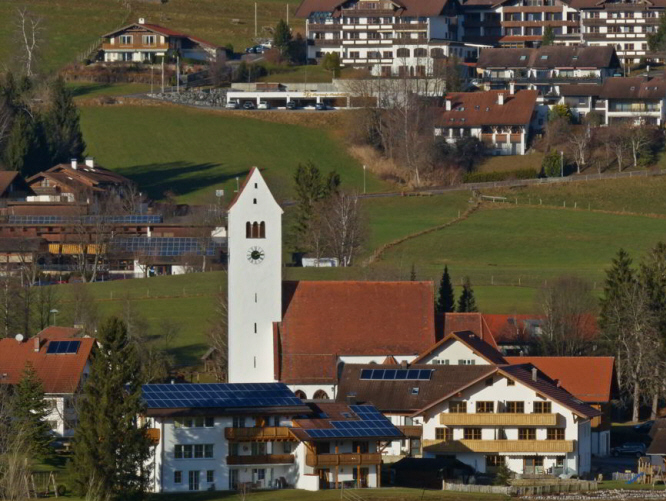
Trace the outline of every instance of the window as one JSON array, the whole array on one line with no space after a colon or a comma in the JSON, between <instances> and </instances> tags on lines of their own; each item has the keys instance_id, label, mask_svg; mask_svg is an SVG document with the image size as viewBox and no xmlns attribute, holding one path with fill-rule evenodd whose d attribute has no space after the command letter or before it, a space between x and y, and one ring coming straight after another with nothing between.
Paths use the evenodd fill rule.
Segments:
<instances>
[{"instance_id":1,"label":"window","mask_svg":"<svg viewBox=\"0 0 666 501\"><path fill-rule=\"evenodd\" d=\"M464 431L464 439L469 440L481 440L481 428L465 428Z\"/></svg>"},{"instance_id":2,"label":"window","mask_svg":"<svg viewBox=\"0 0 666 501\"><path fill-rule=\"evenodd\" d=\"M417 57L427 57L427 49L423 48L417 48L415 49L414 50L414 56Z\"/></svg>"},{"instance_id":3,"label":"window","mask_svg":"<svg viewBox=\"0 0 666 501\"><path fill-rule=\"evenodd\" d=\"M239 443L235 442L231 442L230 444L229 442L229 455L234 456L240 455L239 454Z\"/></svg>"},{"instance_id":4,"label":"window","mask_svg":"<svg viewBox=\"0 0 666 501\"><path fill-rule=\"evenodd\" d=\"M203 416L199 416L201 417L196 417L194 420L194 427L200 428L204 427L205 420Z\"/></svg>"},{"instance_id":5,"label":"window","mask_svg":"<svg viewBox=\"0 0 666 501\"><path fill-rule=\"evenodd\" d=\"M562 428L550 428L548 429L547 430L547 440L564 440L565 438L565 430Z\"/></svg>"},{"instance_id":6,"label":"window","mask_svg":"<svg viewBox=\"0 0 666 501\"><path fill-rule=\"evenodd\" d=\"M233 417L233 427L236 428L244 428L245 426L245 417L240 416L237 416Z\"/></svg>"},{"instance_id":7,"label":"window","mask_svg":"<svg viewBox=\"0 0 666 501\"><path fill-rule=\"evenodd\" d=\"M494 411L494 402L490 401L477 401L476 404L476 413L493 413Z\"/></svg>"},{"instance_id":8,"label":"window","mask_svg":"<svg viewBox=\"0 0 666 501\"><path fill-rule=\"evenodd\" d=\"M449 412L452 413L467 413L467 402L461 401L451 401L449 405Z\"/></svg>"},{"instance_id":9,"label":"window","mask_svg":"<svg viewBox=\"0 0 666 501\"><path fill-rule=\"evenodd\" d=\"M174 482L175 484L179 484L182 483L182 471L174 471Z\"/></svg>"},{"instance_id":10,"label":"window","mask_svg":"<svg viewBox=\"0 0 666 501\"><path fill-rule=\"evenodd\" d=\"M283 453L285 454L289 454L291 453L293 448L293 444L290 442L283 442Z\"/></svg>"},{"instance_id":11,"label":"window","mask_svg":"<svg viewBox=\"0 0 666 501\"><path fill-rule=\"evenodd\" d=\"M214 427L214 417L210 416L209 416L205 418L205 427L212 428L210 427Z\"/></svg>"},{"instance_id":12,"label":"window","mask_svg":"<svg viewBox=\"0 0 666 501\"><path fill-rule=\"evenodd\" d=\"M437 440L441 440L448 441L452 440L452 430L448 428L441 427L437 427L435 430L435 437Z\"/></svg>"},{"instance_id":13,"label":"window","mask_svg":"<svg viewBox=\"0 0 666 501\"><path fill-rule=\"evenodd\" d=\"M382 57L386 59L392 58L393 56L393 55L392 51L384 51Z\"/></svg>"},{"instance_id":14,"label":"window","mask_svg":"<svg viewBox=\"0 0 666 501\"><path fill-rule=\"evenodd\" d=\"M534 402L533 407L533 413L540 414L546 414L551 413L552 405L551 407L551 402Z\"/></svg>"},{"instance_id":15,"label":"window","mask_svg":"<svg viewBox=\"0 0 666 501\"><path fill-rule=\"evenodd\" d=\"M488 455L485 457L486 461L486 467L489 468L496 468L502 466L504 463L504 456L496 455Z\"/></svg>"},{"instance_id":16,"label":"window","mask_svg":"<svg viewBox=\"0 0 666 501\"><path fill-rule=\"evenodd\" d=\"M206 475L206 479L207 483L213 483L214 481L214 470L207 470Z\"/></svg>"},{"instance_id":17,"label":"window","mask_svg":"<svg viewBox=\"0 0 666 501\"><path fill-rule=\"evenodd\" d=\"M397 57L410 57L410 50L405 48L398 48L396 54L397 52Z\"/></svg>"},{"instance_id":18,"label":"window","mask_svg":"<svg viewBox=\"0 0 666 501\"><path fill-rule=\"evenodd\" d=\"M203 444L195 444L194 447L194 458L203 458L204 454L203 455L204 448Z\"/></svg>"},{"instance_id":19,"label":"window","mask_svg":"<svg viewBox=\"0 0 666 501\"><path fill-rule=\"evenodd\" d=\"M255 469L254 468L253 473L256 477L257 480L264 480L265 478L265 469Z\"/></svg>"},{"instance_id":20,"label":"window","mask_svg":"<svg viewBox=\"0 0 666 501\"><path fill-rule=\"evenodd\" d=\"M475 360L467 360L461 359L458 361L458 365L475 365Z\"/></svg>"},{"instance_id":21,"label":"window","mask_svg":"<svg viewBox=\"0 0 666 501\"><path fill-rule=\"evenodd\" d=\"M317 390L313 396L313 399L318 400L328 400L329 398L328 394L323 390Z\"/></svg>"},{"instance_id":22,"label":"window","mask_svg":"<svg viewBox=\"0 0 666 501\"><path fill-rule=\"evenodd\" d=\"M207 458L213 458L214 456L214 448L213 444L204 444L204 457Z\"/></svg>"},{"instance_id":23,"label":"window","mask_svg":"<svg viewBox=\"0 0 666 501\"><path fill-rule=\"evenodd\" d=\"M485 386L492 386L493 382L493 378L492 377L485 380ZM479 109L479 106L475 106L475 109Z\"/></svg>"},{"instance_id":24,"label":"window","mask_svg":"<svg viewBox=\"0 0 666 501\"><path fill-rule=\"evenodd\" d=\"M414 395L418 395L419 393L419 388L417 387L413 387L411 391L411 394Z\"/></svg>"},{"instance_id":25,"label":"window","mask_svg":"<svg viewBox=\"0 0 666 501\"><path fill-rule=\"evenodd\" d=\"M129 35L121 35L120 38L120 44L123 45L131 45L133 42L133 36Z\"/></svg>"},{"instance_id":26,"label":"window","mask_svg":"<svg viewBox=\"0 0 666 501\"><path fill-rule=\"evenodd\" d=\"M513 386L515 385L515 381L511 379L507 379L507 386ZM487 109L486 111L488 111Z\"/></svg>"},{"instance_id":27,"label":"window","mask_svg":"<svg viewBox=\"0 0 666 501\"><path fill-rule=\"evenodd\" d=\"M143 45L153 46L155 43L156 37L153 35L144 35L143 38Z\"/></svg>"},{"instance_id":28,"label":"window","mask_svg":"<svg viewBox=\"0 0 666 501\"><path fill-rule=\"evenodd\" d=\"M518 431L518 436L519 440L535 440L536 438L536 429L532 428L519 428Z\"/></svg>"},{"instance_id":29,"label":"window","mask_svg":"<svg viewBox=\"0 0 666 501\"><path fill-rule=\"evenodd\" d=\"M556 459L556 467L559 468L563 468L564 466L564 457L562 456L557 456Z\"/></svg>"},{"instance_id":30,"label":"window","mask_svg":"<svg viewBox=\"0 0 666 501\"><path fill-rule=\"evenodd\" d=\"M176 459L191 459L193 456L193 449L192 445L175 445L175 451L174 455Z\"/></svg>"},{"instance_id":31,"label":"window","mask_svg":"<svg viewBox=\"0 0 666 501\"><path fill-rule=\"evenodd\" d=\"M524 413L524 402L520 401L508 401L510 402L506 402L506 412L509 413L516 413L520 414Z\"/></svg>"},{"instance_id":32,"label":"window","mask_svg":"<svg viewBox=\"0 0 666 501\"><path fill-rule=\"evenodd\" d=\"M357 59L360 58L360 52L356 51L350 51L349 56L349 57L353 59Z\"/></svg>"}]
</instances>

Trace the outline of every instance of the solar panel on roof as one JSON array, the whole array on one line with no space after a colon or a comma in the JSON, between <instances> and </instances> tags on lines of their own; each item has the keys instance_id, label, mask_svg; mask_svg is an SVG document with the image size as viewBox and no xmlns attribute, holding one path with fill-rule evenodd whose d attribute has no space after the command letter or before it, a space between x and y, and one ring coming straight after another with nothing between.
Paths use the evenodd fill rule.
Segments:
<instances>
[{"instance_id":1,"label":"solar panel on roof","mask_svg":"<svg viewBox=\"0 0 666 501\"><path fill-rule=\"evenodd\" d=\"M163 215L98 215L76 216L46 215L10 215L8 218L8 224L24 224L28 225L47 224L76 224L74 223L93 224L100 221L111 224L157 224L163 222Z\"/></svg>"},{"instance_id":2,"label":"solar panel on roof","mask_svg":"<svg viewBox=\"0 0 666 501\"><path fill-rule=\"evenodd\" d=\"M381 370L363 369L360 376L361 381L362 380L430 380L432 375L433 369L423 369L419 370L415 369L383 369Z\"/></svg>"},{"instance_id":3,"label":"solar panel on roof","mask_svg":"<svg viewBox=\"0 0 666 501\"><path fill-rule=\"evenodd\" d=\"M194 237L129 237L125 238L115 238L114 245L128 252L136 253L140 253L144 255L168 257L171 256L180 256L188 254L214 256L217 250L223 248L225 243L213 240L206 242Z\"/></svg>"},{"instance_id":4,"label":"solar panel on roof","mask_svg":"<svg viewBox=\"0 0 666 501\"><path fill-rule=\"evenodd\" d=\"M50 341L47 350L46 354L75 354L77 353L81 343L80 341Z\"/></svg>"},{"instance_id":5,"label":"solar panel on roof","mask_svg":"<svg viewBox=\"0 0 666 501\"><path fill-rule=\"evenodd\" d=\"M298 398L283 383L240 383L238 384L182 384L178 385L164 384L153 384L143 385L142 390L143 400L148 408L206 408L296 406L303 405L302 401Z\"/></svg>"},{"instance_id":6,"label":"solar panel on roof","mask_svg":"<svg viewBox=\"0 0 666 501\"><path fill-rule=\"evenodd\" d=\"M387 418L371 405L353 405L349 408L358 416L359 420L335 421L328 422L333 428L305 429L305 430L311 438L343 438L348 437L352 438L393 437L397 437L402 436L400 432Z\"/></svg>"}]
</instances>

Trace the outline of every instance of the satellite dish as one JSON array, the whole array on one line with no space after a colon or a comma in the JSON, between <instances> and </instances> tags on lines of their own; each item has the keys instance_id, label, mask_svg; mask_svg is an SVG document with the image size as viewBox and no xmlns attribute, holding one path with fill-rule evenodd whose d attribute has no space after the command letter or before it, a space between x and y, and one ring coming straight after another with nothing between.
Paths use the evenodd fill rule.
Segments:
<instances>
[{"instance_id":1,"label":"satellite dish","mask_svg":"<svg viewBox=\"0 0 666 501\"><path fill-rule=\"evenodd\" d=\"M23 342L24 338L23 334L16 334L15 339L16 341L20 343Z\"/></svg>"}]
</instances>

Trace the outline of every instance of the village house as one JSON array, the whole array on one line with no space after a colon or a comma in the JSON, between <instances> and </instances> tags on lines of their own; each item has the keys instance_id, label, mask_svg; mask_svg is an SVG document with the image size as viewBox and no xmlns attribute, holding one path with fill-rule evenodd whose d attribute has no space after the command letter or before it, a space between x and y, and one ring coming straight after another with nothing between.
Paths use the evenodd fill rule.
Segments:
<instances>
[{"instance_id":1,"label":"village house","mask_svg":"<svg viewBox=\"0 0 666 501\"><path fill-rule=\"evenodd\" d=\"M380 486L381 449L386 442L401 437L401 433L371 405L351 405L331 403L304 403L282 383L257 384L151 384L141 387L146 413L139 422L147 422L155 445L152 459L152 492L181 492L205 490L238 490L244 484L253 489L289 487L314 491L327 488Z\"/></svg>"},{"instance_id":2,"label":"village house","mask_svg":"<svg viewBox=\"0 0 666 501\"><path fill-rule=\"evenodd\" d=\"M133 23L102 36L103 41L101 46L102 58L103 62L149 62L153 63L164 59L167 55L179 56L184 59L189 59L199 61L215 61L224 52L219 46L205 40L164 27L154 24L146 23L144 18L140 18L138 23Z\"/></svg>"},{"instance_id":3,"label":"village house","mask_svg":"<svg viewBox=\"0 0 666 501\"><path fill-rule=\"evenodd\" d=\"M0 171L0 200L25 200L28 195L33 195L34 193L25 180L17 171Z\"/></svg>"},{"instance_id":4,"label":"village house","mask_svg":"<svg viewBox=\"0 0 666 501\"><path fill-rule=\"evenodd\" d=\"M491 155L524 155L527 150L531 128L542 128L544 120L537 112L537 90L523 90L515 92L511 89L507 90L461 93L448 93L445 97L443 108L436 114L434 130L435 136L452 144L464 137L474 137L482 141Z\"/></svg>"},{"instance_id":5,"label":"village house","mask_svg":"<svg viewBox=\"0 0 666 501\"><path fill-rule=\"evenodd\" d=\"M51 405L51 411L47 419L54 435L58 437L72 437L78 421L76 413L76 398L90 372L91 359L95 348L95 339L78 337L80 329L51 326L46 328L33 337L26 339L20 334L13 338L0 339L0 384L17 385L21 380L27 366L32 366L42 383L46 401Z\"/></svg>"},{"instance_id":6,"label":"village house","mask_svg":"<svg viewBox=\"0 0 666 501\"><path fill-rule=\"evenodd\" d=\"M555 45L536 48L511 49L505 48L482 49L477 64L477 70L487 89L508 89L511 82L517 90L524 89L538 90L541 96L559 96L561 86L572 83L585 84L600 84L620 71L620 62L613 47L559 46Z\"/></svg>"}]
</instances>

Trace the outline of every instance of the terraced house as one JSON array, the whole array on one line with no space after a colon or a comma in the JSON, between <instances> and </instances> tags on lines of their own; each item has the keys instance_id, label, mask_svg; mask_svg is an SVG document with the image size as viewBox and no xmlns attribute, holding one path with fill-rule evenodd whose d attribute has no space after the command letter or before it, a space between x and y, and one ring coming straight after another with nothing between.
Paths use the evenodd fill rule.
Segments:
<instances>
[{"instance_id":1,"label":"terraced house","mask_svg":"<svg viewBox=\"0 0 666 501\"><path fill-rule=\"evenodd\" d=\"M459 6L457 0L385 0L381 1L357 0L303 0L295 15L306 20L308 58L319 60L328 52L338 53L344 66L369 68L374 75L422 77L437 74L440 60L445 57L456 56L462 59L475 56L477 48L462 45L458 25Z\"/></svg>"}]
</instances>

